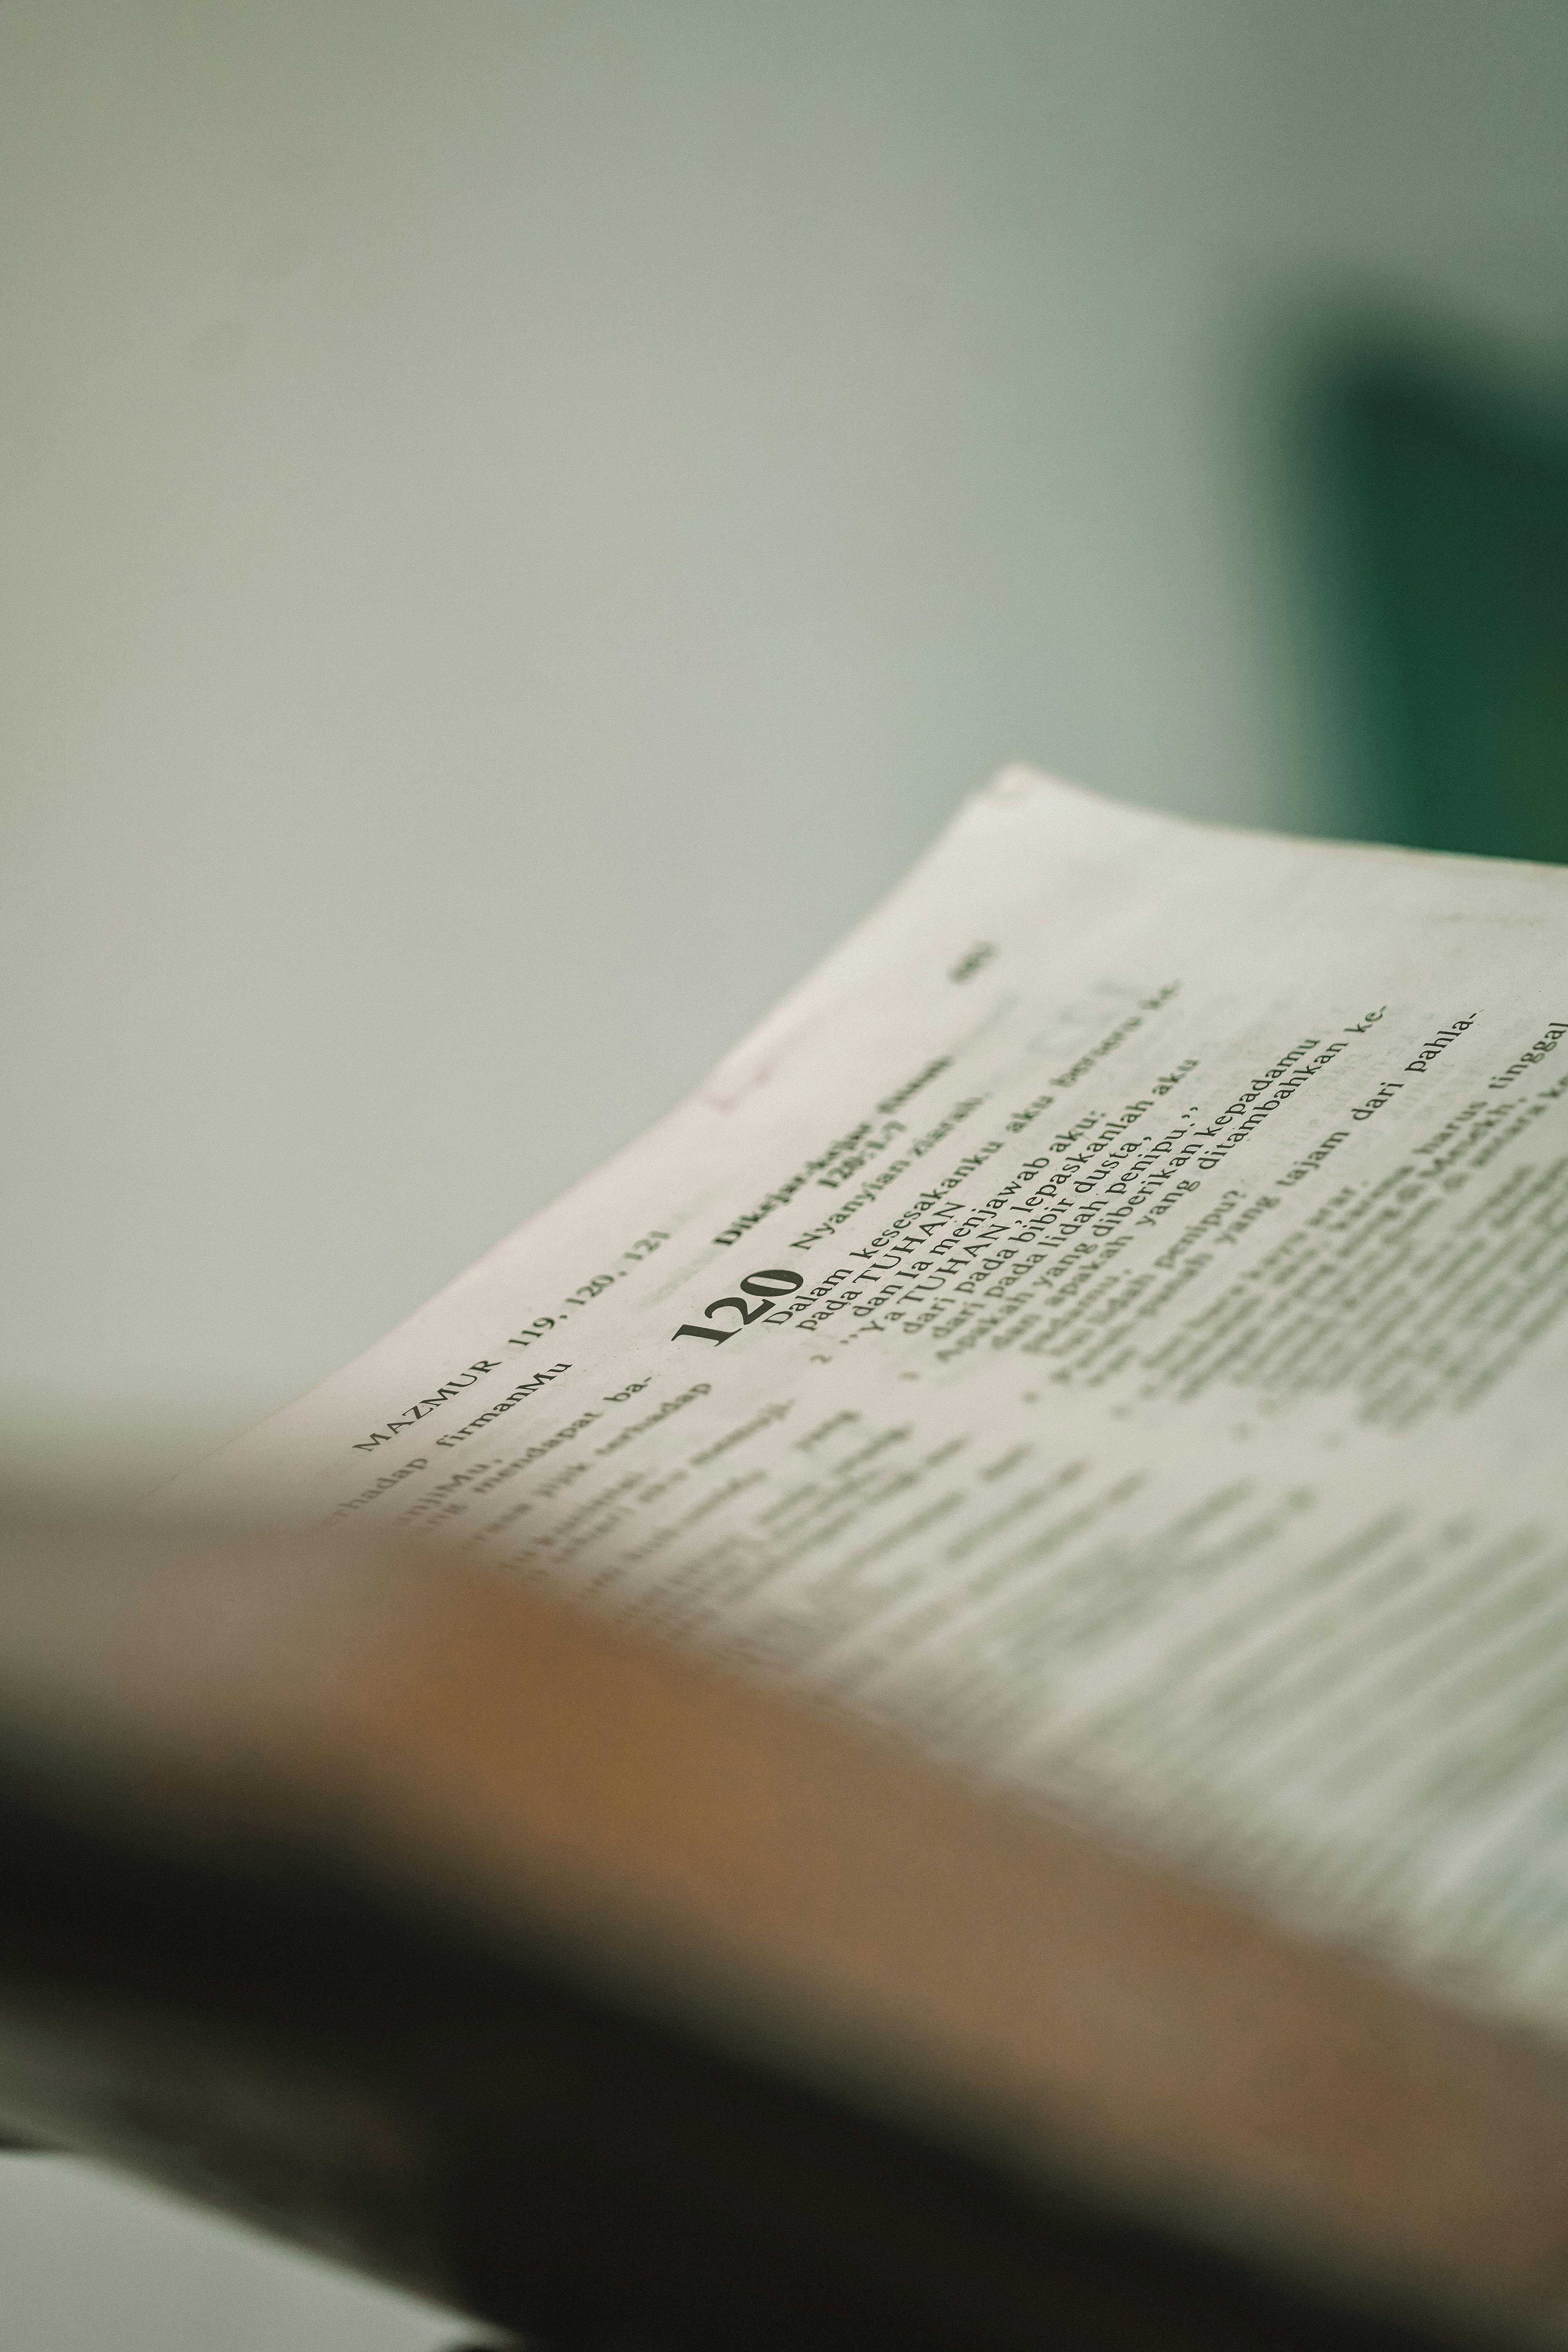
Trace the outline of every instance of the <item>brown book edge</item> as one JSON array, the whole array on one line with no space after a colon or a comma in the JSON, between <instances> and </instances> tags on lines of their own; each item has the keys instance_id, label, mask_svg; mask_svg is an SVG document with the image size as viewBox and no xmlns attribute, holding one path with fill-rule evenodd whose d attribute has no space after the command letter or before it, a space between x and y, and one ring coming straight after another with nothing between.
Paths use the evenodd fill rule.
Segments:
<instances>
[{"instance_id":1,"label":"brown book edge","mask_svg":"<svg viewBox=\"0 0 1568 2352\"><path fill-rule=\"evenodd\" d=\"M1290 2345L1415 2333L1456 2343L1562 2341L1568 2249L1568 2059L1542 2039L1486 2025L926 1767L897 1746L459 1562L233 1532L140 1537L33 1522L8 1528L0 1599L0 1822L8 1889L0 1932L0 2123L142 2168L501 2323L548 2326L566 2340L696 2343Z\"/></svg>"}]
</instances>

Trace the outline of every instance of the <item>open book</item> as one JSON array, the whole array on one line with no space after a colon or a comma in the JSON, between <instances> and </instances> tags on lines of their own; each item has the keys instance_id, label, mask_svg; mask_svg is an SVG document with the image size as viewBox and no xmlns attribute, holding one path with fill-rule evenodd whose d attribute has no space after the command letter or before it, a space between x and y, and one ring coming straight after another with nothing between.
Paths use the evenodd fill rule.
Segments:
<instances>
[{"instance_id":1,"label":"open book","mask_svg":"<svg viewBox=\"0 0 1568 2352\"><path fill-rule=\"evenodd\" d=\"M163 1499L195 1516L261 1508L332 1536L426 1537L486 1571L500 1613L452 1683L479 1716L516 1624L500 1580L590 1605L606 1625L542 1609L545 1665L517 1693L515 1786L469 1759L426 1818L457 1843L486 1807L486 1853L464 1884L496 1888L508 1838L538 1931L631 2008L988 2167L1017 2199L1075 2194L1281 2276L1305 2270L1350 2306L1524 2341L1568 2334L1568 872L1258 836L1140 814L1016 768L973 799L907 881L665 1121L496 1249L362 1360L178 1483ZM593 1732L605 1780L591 1799L538 1796L547 1750ZM694 1740L677 1794L644 1700L673 1745Z\"/></svg>"}]
</instances>

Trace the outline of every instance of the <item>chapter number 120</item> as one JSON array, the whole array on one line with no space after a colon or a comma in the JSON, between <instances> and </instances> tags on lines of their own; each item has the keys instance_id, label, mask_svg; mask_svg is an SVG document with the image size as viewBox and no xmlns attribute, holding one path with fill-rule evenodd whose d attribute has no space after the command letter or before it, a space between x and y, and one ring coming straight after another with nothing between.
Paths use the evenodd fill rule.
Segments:
<instances>
[{"instance_id":1,"label":"chapter number 120","mask_svg":"<svg viewBox=\"0 0 1568 2352\"><path fill-rule=\"evenodd\" d=\"M672 1337L693 1337L721 1343L749 1324L766 1316L777 1299L802 1286L803 1276L787 1269L765 1269L742 1278L738 1294L712 1301L704 1310L705 1321L680 1325ZM736 1318L731 1322L715 1321L732 1309Z\"/></svg>"}]
</instances>

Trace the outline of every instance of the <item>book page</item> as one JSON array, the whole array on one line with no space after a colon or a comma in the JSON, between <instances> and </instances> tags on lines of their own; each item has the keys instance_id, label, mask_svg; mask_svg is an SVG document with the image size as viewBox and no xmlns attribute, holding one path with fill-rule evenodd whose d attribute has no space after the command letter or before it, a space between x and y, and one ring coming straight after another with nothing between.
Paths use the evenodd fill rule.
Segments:
<instances>
[{"instance_id":1,"label":"book page","mask_svg":"<svg viewBox=\"0 0 1568 2352\"><path fill-rule=\"evenodd\" d=\"M1480 2007L1568 2030L1568 875L1500 863L1272 839L1135 813L1016 769L973 800L903 887L668 1120L506 1242L361 1360L167 1491L189 1507L258 1502L327 1525L425 1534L904 1735L938 1759L1260 1904L1300 1928L1375 1950Z\"/></svg>"}]
</instances>

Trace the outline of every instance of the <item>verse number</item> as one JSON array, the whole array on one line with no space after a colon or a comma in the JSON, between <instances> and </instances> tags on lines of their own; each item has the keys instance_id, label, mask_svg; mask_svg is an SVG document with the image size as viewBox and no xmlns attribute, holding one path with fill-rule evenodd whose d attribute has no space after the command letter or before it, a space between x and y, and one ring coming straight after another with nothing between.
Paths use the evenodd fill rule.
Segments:
<instances>
[{"instance_id":1,"label":"verse number","mask_svg":"<svg viewBox=\"0 0 1568 2352\"><path fill-rule=\"evenodd\" d=\"M721 1343L749 1324L766 1316L776 1300L800 1287L805 1277L788 1269L765 1269L742 1278L739 1290L746 1296L732 1295L713 1301L704 1309L705 1322L681 1324L672 1337L689 1336ZM715 1326L714 1319L733 1308L738 1320Z\"/></svg>"}]
</instances>

